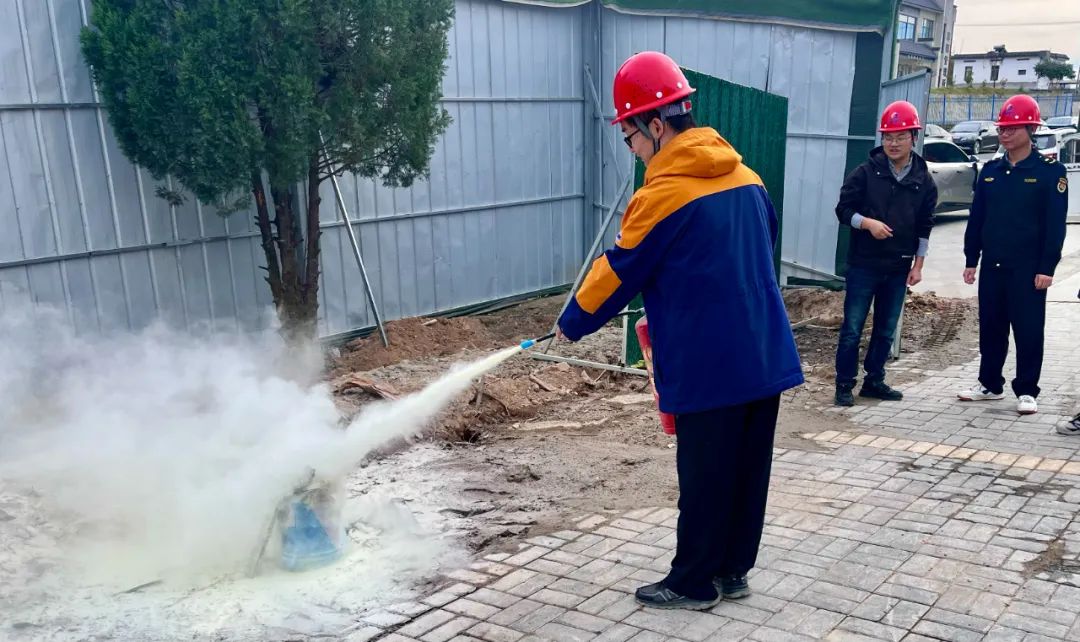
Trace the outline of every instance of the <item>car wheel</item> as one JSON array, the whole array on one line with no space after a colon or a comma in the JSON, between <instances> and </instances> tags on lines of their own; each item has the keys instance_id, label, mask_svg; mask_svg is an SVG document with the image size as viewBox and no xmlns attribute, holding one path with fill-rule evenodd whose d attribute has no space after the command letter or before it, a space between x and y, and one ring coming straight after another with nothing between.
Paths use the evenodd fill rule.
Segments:
<instances>
[{"instance_id":1,"label":"car wheel","mask_svg":"<svg viewBox=\"0 0 1080 642\"><path fill-rule=\"evenodd\" d=\"M981 150L981 145L979 139L974 142L973 150L973 154L977 156L978 155L980 154Z\"/></svg>"}]
</instances>

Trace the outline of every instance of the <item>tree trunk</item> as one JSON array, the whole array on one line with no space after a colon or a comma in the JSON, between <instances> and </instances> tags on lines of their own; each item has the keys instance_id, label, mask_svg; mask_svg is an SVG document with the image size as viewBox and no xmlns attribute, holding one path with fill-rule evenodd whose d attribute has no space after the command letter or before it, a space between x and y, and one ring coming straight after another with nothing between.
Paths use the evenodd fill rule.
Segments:
<instances>
[{"instance_id":1,"label":"tree trunk","mask_svg":"<svg viewBox=\"0 0 1080 642\"><path fill-rule=\"evenodd\" d=\"M318 227L318 181L314 187L314 202L312 198L312 188L308 189L306 204L308 219L306 245L299 221L294 210L294 191L290 188L271 185L274 219L270 218L264 185L260 176L252 175L252 189L256 205L256 217L267 262L267 279L281 326L281 333L288 343L296 345L306 344L315 341L318 309L319 248ZM306 261L301 260L300 252L302 245L306 251Z\"/></svg>"}]
</instances>

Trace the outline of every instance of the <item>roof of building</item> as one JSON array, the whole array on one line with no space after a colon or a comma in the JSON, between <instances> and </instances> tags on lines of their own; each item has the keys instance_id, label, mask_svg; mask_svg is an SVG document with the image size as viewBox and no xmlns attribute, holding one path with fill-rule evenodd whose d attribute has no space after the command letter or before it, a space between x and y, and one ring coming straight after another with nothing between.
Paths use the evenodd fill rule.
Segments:
<instances>
[{"instance_id":1,"label":"roof of building","mask_svg":"<svg viewBox=\"0 0 1080 642\"><path fill-rule=\"evenodd\" d=\"M1006 51L1003 58L1019 58L1023 57L1028 58L1036 57L1041 58L1051 58L1057 60L1068 60L1069 56L1066 54L1054 53L1048 50L1040 51ZM957 53L952 55L952 59L987 59L999 57L996 52L984 52L986 53L973 54Z\"/></svg>"},{"instance_id":2,"label":"roof of building","mask_svg":"<svg viewBox=\"0 0 1080 642\"><path fill-rule=\"evenodd\" d=\"M917 8L940 12L944 13L944 6L942 0L903 0L901 4L902 8L905 5Z\"/></svg>"},{"instance_id":3,"label":"roof of building","mask_svg":"<svg viewBox=\"0 0 1080 642\"><path fill-rule=\"evenodd\" d=\"M931 47L923 43L911 40L900 40L900 55L927 59L930 60L936 60L937 54Z\"/></svg>"}]
</instances>

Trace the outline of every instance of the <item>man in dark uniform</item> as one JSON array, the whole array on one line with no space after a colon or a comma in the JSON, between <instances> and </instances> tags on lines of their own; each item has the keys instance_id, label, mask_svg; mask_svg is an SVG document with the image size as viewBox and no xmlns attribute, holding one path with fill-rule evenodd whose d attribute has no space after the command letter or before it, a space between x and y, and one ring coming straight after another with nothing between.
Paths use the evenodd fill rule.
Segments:
<instances>
[{"instance_id":1,"label":"man in dark uniform","mask_svg":"<svg viewBox=\"0 0 1080 642\"><path fill-rule=\"evenodd\" d=\"M981 364L978 384L958 395L962 401L1002 400L1005 381L1002 373L1008 350L1009 333L1012 328L1017 356L1016 376L1011 386L1018 399L1017 411L1021 414L1036 413L1043 356L1046 295L1061 255L1065 236L1068 190L1065 167L1052 158L1042 156L1032 143L1031 136L1042 122L1038 102L1025 94L1011 97L1002 108L997 124L1006 156L987 162L979 176L965 234L966 268L963 275L966 283L974 284L980 256L983 262L978 290Z\"/></svg>"}]
</instances>

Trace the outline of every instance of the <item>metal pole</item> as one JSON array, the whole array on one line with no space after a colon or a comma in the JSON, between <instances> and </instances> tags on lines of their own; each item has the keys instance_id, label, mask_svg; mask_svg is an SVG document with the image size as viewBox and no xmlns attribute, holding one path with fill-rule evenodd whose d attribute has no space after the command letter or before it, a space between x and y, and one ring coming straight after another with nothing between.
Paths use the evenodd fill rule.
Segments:
<instances>
[{"instance_id":1,"label":"metal pole","mask_svg":"<svg viewBox=\"0 0 1080 642\"><path fill-rule=\"evenodd\" d=\"M602 242L605 234L613 218L618 205L629 188L634 177L631 173L624 181L621 189L609 207L608 211L595 237L591 248L572 286L550 331L555 333L558 329L558 320L566 310L587 272ZM556 336L546 343L543 354L547 354L557 338Z\"/></svg>"},{"instance_id":2,"label":"metal pole","mask_svg":"<svg viewBox=\"0 0 1080 642\"><path fill-rule=\"evenodd\" d=\"M331 167L330 175L337 203L344 221L346 230L352 246L354 255L362 277L368 303L373 313L384 347L389 347L388 337L374 298L372 289L353 227L349 218L337 177ZM325 144L325 140L319 132L322 154L329 165L330 159Z\"/></svg>"}]
</instances>

